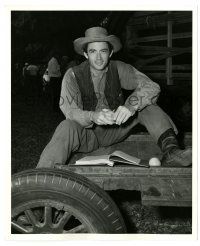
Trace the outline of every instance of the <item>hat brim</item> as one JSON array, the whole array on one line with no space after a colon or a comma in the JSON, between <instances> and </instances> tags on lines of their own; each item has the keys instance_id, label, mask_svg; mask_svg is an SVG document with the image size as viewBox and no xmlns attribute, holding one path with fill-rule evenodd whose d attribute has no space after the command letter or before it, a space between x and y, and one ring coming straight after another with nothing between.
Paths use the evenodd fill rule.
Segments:
<instances>
[{"instance_id":1,"label":"hat brim","mask_svg":"<svg viewBox=\"0 0 200 246\"><path fill-rule=\"evenodd\" d=\"M77 53L81 55L84 55L84 47L87 43L96 42L109 42L113 47L113 52L115 53L120 50L122 46L120 40L114 35L109 35L111 36L101 37L93 37L95 38L87 37L83 37L79 38L74 41L74 48Z\"/></svg>"}]
</instances>

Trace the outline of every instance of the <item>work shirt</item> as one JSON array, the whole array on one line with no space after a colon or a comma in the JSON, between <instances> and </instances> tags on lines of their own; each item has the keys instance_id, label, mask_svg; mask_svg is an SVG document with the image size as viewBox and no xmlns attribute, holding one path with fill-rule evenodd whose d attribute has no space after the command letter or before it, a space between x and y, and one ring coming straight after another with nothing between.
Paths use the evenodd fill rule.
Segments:
<instances>
[{"instance_id":1,"label":"work shirt","mask_svg":"<svg viewBox=\"0 0 200 246\"><path fill-rule=\"evenodd\" d=\"M48 63L48 73L50 77L57 77L55 78L61 77L60 65L59 64L56 58L52 57L50 61Z\"/></svg>"},{"instance_id":2,"label":"work shirt","mask_svg":"<svg viewBox=\"0 0 200 246\"><path fill-rule=\"evenodd\" d=\"M134 90L131 94L126 100L124 105L133 113L138 110L139 111L148 105L156 103L159 95L160 89L159 85L152 81L152 80L129 64L120 61L116 61L117 68L120 82L122 88L126 90ZM89 127L92 123L90 119L90 115L89 111L83 110L83 105L80 91L76 79L75 75L72 68L67 70L64 76L62 83L61 95L60 100L60 107L67 120L68 119L74 120L80 124L85 127ZM98 100L96 108L96 111L99 111L103 109L109 109L107 101L104 94L105 83L106 79L106 74L108 69L107 67L101 71L97 71L91 68L90 69L95 92Z\"/></svg>"}]
</instances>

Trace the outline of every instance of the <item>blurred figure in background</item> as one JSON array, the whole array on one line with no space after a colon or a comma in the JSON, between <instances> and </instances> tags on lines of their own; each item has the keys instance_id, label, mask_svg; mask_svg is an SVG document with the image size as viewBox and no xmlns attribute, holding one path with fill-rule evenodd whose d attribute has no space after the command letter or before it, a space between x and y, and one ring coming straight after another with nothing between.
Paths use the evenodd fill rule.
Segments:
<instances>
[{"instance_id":1,"label":"blurred figure in background","mask_svg":"<svg viewBox=\"0 0 200 246\"><path fill-rule=\"evenodd\" d=\"M33 99L32 100L32 102L35 103L37 102L40 96L41 85L39 77L39 67L37 65L32 64L28 65L28 66L26 70L27 72L27 91L29 100Z\"/></svg>"},{"instance_id":2,"label":"blurred figure in background","mask_svg":"<svg viewBox=\"0 0 200 246\"><path fill-rule=\"evenodd\" d=\"M27 84L27 68L29 64L26 62L24 65L23 69L22 70L22 85L24 88L25 84Z\"/></svg>"},{"instance_id":3,"label":"blurred figure in background","mask_svg":"<svg viewBox=\"0 0 200 246\"><path fill-rule=\"evenodd\" d=\"M61 76L60 61L60 57L58 53L54 52L54 53L48 63L48 74L50 78L49 86L50 86L52 100L53 108L54 111L60 111L59 107L59 103L61 87L61 80L62 74Z\"/></svg>"},{"instance_id":4,"label":"blurred figure in background","mask_svg":"<svg viewBox=\"0 0 200 246\"><path fill-rule=\"evenodd\" d=\"M47 90L47 87L50 81L49 72L48 74L48 69L47 67L43 73L42 77L43 85L43 92Z\"/></svg>"}]
</instances>

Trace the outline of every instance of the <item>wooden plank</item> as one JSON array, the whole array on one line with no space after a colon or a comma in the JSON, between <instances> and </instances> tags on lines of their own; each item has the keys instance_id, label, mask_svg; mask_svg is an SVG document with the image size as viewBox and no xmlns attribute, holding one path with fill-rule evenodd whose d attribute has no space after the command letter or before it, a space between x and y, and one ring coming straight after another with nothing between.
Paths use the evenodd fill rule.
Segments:
<instances>
[{"instance_id":1,"label":"wooden plank","mask_svg":"<svg viewBox=\"0 0 200 246\"><path fill-rule=\"evenodd\" d=\"M175 65L171 66L173 67L173 70L192 70L192 65L190 64L184 64L180 65Z\"/></svg>"},{"instance_id":2,"label":"wooden plank","mask_svg":"<svg viewBox=\"0 0 200 246\"><path fill-rule=\"evenodd\" d=\"M163 54L176 52L189 53L193 52L192 51L192 47L181 48L177 47L171 47L153 46L148 46L134 45L136 44L130 45L129 43L129 48L131 53L132 52L136 55L146 55Z\"/></svg>"},{"instance_id":3,"label":"wooden plank","mask_svg":"<svg viewBox=\"0 0 200 246\"><path fill-rule=\"evenodd\" d=\"M153 35L155 36L151 36L138 38L135 40L135 43L140 43L149 42L156 41L167 40L167 35ZM190 32L185 32L183 33L175 33L172 35L172 39L181 39L190 38L192 37L192 33Z\"/></svg>"},{"instance_id":4,"label":"wooden plank","mask_svg":"<svg viewBox=\"0 0 200 246\"><path fill-rule=\"evenodd\" d=\"M166 21L161 21L154 24L155 23L150 23L147 25L146 23L138 25L127 24L127 25L131 32L139 31L144 30L142 31L149 29L147 30L152 29L154 30L156 28L166 27ZM173 23L177 26L181 24L185 24L192 23L192 18L190 17L188 18L180 19L177 21Z\"/></svg>"},{"instance_id":5,"label":"wooden plank","mask_svg":"<svg viewBox=\"0 0 200 246\"><path fill-rule=\"evenodd\" d=\"M147 19L143 17L149 16L149 24L151 23L156 24L160 22L166 21L164 22L171 21L178 21L182 19L186 19L190 18L192 21L192 11L171 11L170 13L162 11L161 12L157 12L157 15L155 11L154 13L148 12L150 13L146 12L147 14L143 15L145 16L136 16L138 12L136 12L133 16L133 18L127 23L133 25L137 25L145 23L147 23Z\"/></svg>"},{"instance_id":6,"label":"wooden plank","mask_svg":"<svg viewBox=\"0 0 200 246\"><path fill-rule=\"evenodd\" d=\"M136 190L142 192L142 200L143 204L165 206L180 206L180 201L182 206L191 206L192 182L192 168L174 168L154 167L148 168L136 167L128 165L117 165L113 167L103 166L80 166L70 165L66 166L62 165L57 165L56 168L71 171L84 176L101 187L106 190L116 190L120 189L129 190Z\"/></svg>"},{"instance_id":7,"label":"wooden plank","mask_svg":"<svg viewBox=\"0 0 200 246\"><path fill-rule=\"evenodd\" d=\"M192 78L192 73L173 73L172 77L173 75L173 78Z\"/></svg>"},{"instance_id":8,"label":"wooden plank","mask_svg":"<svg viewBox=\"0 0 200 246\"><path fill-rule=\"evenodd\" d=\"M190 18L192 21L192 11L171 11L170 13L168 12L160 12L156 15L157 14L152 15L152 13L145 12L148 14L145 16L149 16L149 24L151 23L156 24L160 22L161 22L165 21L167 24L167 21L178 21L181 19L186 19ZM133 25L138 25L142 24L147 23L146 17L145 19L144 16L142 16L136 16L136 14L134 14L132 19L128 22L128 24Z\"/></svg>"},{"instance_id":9,"label":"wooden plank","mask_svg":"<svg viewBox=\"0 0 200 246\"><path fill-rule=\"evenodd\" d=\"M145 179L141 181L142 191L142 204L146 205L147 204L155 205L159 206L164 204L168 206L171 206L172 204L179 207L181 202L183 204L180 206L192 206L192 182L191 178L185 178L171 177L173 176L166 178L161 178L161 177L154 179L156 178L151 178Z\"/></svg>"},{"instance_id":10,"label":"wooden plank","mask_svg":"<svg viewBox=\"0 0 200 246\"><path fill-rule=\"evenodd\" d=\"M172 70L172 57L168 57L166 60L166 71L167 85L173 85ZM172 30L172 21L170 20L168 20L167 25L167 46L168 48L172 48L172 35L173 37ZM172 12L168 12L169 15Z\"/></svg>"},{"instance_id":11,"label":"wooden plank","mask_svg":"<svg viewBox=\"0 0 200 246\"><path fill-rule=\"evenodd\" d=\"M176 78L176 79L180 78L187 79L191 79L192 77L192 73L172 73L172 77L170 78ZM146 75L150 77L160 79L158 78L162 79L166 79L167 77L166 73L158 73L154 72L156 73L146 73Z\"/></svg>"},{"instance_id":12,"label":"wooden plank","mask_svg":"<svg viewBox=\"0 0 200 246\"><path fill-rule=\"evenodd\" d=\"M143 69L145 71L151 71L162 70L166 70L166 66L164 65L150 65L148 66L144 66ZM185 64L181 65L172 65L172 69L175 70L190 70L192 69L192 65L190 64Z\"/></svg>"},{"instance_id":13,"label":"wooden plank","mask_svg":"<svg viewBox=\"0 0 200 246\"><path fill-rule=\"evenodd\" d=\"M57 164L56 168L73 171L84 175L100 177L107 177L111 176L120 177L122 175L126 177L142 177L140 178L149 177L161 177L165 178L170 176L171 177L173 176L181 178L191 178L192 176L192 168L181 168L175 167L171 168L163 167L150 167L150 168L131 166L133 165L117 165L112 167L106 166L108 165L102 166L85 166L65 165L61 165Z\"/></svg>"},{"instance_id":14,"label":"wooden plank","mask_svg":"<svg viewBox=\"0 0 200 246\"><path fill-rule=\"evenodd\" d=\"M176 81L180 81L185 82L183 81L187 82L191 84L192 80L192 77L185 77L187 78L183 77L176 77ZM184 84L183 83L183 85L184 85Z\"/></svg>"},{"instance_id":15,"label":"wooden plank","mask_svg":"<svg viewBox=\"0 0 200 246\"><path fill-rule=\"evenodd\" d=\"M143 67L143 71L165 71L166 70L166 66L164 65L148 65L150 66L145 66Z\"/></svg>"},{"instance_id":16,"label":"wooden plank","mask_svg":"<svg viewBox=\"0 0 200 246\"><path fill-rule=\"evenodd\" d=\"M167 25L167 21L172 21L174 25L175 24L189 23L192 22L192 11L182 11L174 12L173 10L173 12L165 14L165 13L162 15L160 14L152 16L150 13L149 16L143 16L136 18L135 19L133 15L133 18L129 20L128 25L132 27L135 31L137 29L139 30L153 28L160 26L165 26Z\"/></svg>"},{"instance_id":17,"label":"wooden plank","mask_svg":"<svg viewBox=\"0 0 200 246\"><path fill-rule=\"evenodd\" d=\"M182 51L176 51L178 52L173 51L175 52L170 52L166 54L160 55L147 59L142 59L138 60L135 64L136 67L140 68L148 64L158 61L162 60L168 58L166 57L174 56L182 54Z\"/></svg>"}]
</instances>

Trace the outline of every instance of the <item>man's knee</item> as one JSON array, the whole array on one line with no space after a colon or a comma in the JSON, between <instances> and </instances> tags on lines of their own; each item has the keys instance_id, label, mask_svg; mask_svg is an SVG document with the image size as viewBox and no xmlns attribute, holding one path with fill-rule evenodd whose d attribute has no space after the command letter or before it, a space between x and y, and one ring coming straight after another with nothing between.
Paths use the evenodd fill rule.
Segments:
<instances>
[{"instance_id":1,"label":"man's knee","mask_svg":"<svg viewBox=\"0 0 200 246\"><path fill-rule=\"evenodd\" d=\"M63 120L58 126L58 128L64 129L66 131L72 130L74 131L78 130L82 128L81 125L74 121L69 119L65 119L67 120Z\"/></svg>"},{"instance_id":2,"label":"man's knee","mask_svg":"<svg viewBox=\"0 0 200 246\"><path fill-rule=\"evenodd\" d=\"M154 133L156 133L157 137L162 133L168 129L170 128L174 129L175 132L177 132L177 129L171 118L158 106L156 105L149 105L151 106L147 106L146 108L139 112L138 117L139 122L146 127L150 134L155 135Z\"/></svg>"},{"instance_id":3,"label":"man's knee","mask_svg":"<svg viewBox=\"0 0 200 246\"><path fill-rule=\"evenodd\" d=\"M157 105L150 105L146 107L139 112L138 115L139 120L141 120L145 118L149 119L150 118L152 117L156 119L158 118L158 120L160 116L166 116L166 113Z\"/></svg>"},{"instance_id":4,"label":"man's knee","mask_svg":"<svg viewBox=\"0 0 200 246\"><path fill-rule=\"evenodd\" d=\"M158 106L156 105L150 105L146 107L138 113L138 119L140 123L141 124L147 127L147 126L151 128L153 125L157 125L162 124L163 121L169 121L167 114Z\"/></svg>"},{"instance_id":5,"label":"man's knee","mask_svg":"<svg viewBox=\"0 0 200 246\"><path fill-rule=\"evenodd\" d=\"M149 105L145 107L145 108L140 111L142 113L150 113L155 111L162 110L158 105L152 104L154 105Z\"/></svg>"},{"instance_id":6,"label":"man's knee","mask_svg":"<svg viewBox=\"0 0 200 246\"><path fill-rule=\"evenodd\" d=\"M72 120L66 119L67 120L63 120L57 127L54 134L54 139L55 139L59 140L58 139L66 140L66 138L70 138L68 137L75 134L77 135L81 134L82 130L81 124L80 126L77 122L76 122Z\"/></svg>"}]
</instances>

